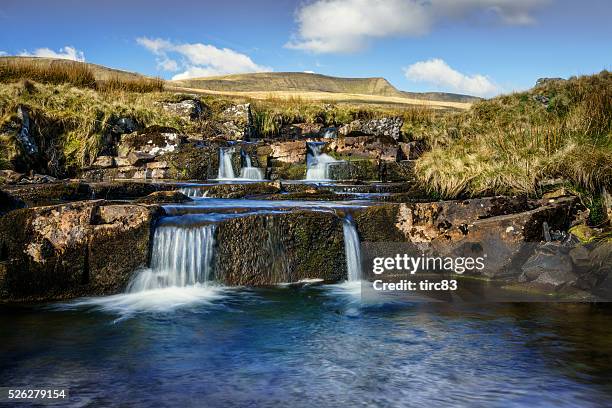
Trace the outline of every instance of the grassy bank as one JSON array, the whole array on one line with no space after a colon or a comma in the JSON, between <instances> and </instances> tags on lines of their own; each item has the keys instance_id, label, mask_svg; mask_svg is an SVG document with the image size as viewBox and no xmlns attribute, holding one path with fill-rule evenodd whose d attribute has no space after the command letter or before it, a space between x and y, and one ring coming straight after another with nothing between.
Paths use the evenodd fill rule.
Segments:
<instances>
[{"instance_id":1,"label":"grassy bank","mask_svg":"<svg viewBox=\"0 0 612 408\"><path fill-rule=\"evenodd\" d=\"M416 176L430 191L447 198L493 194L538 194L538 183L541 179L563 177L576 188L597 194L603 188L612 185L612 75L606 70L597 75L572 78L566 81L548 81L528 91L506 95L477 103L467 112L447 115L429 123L425 121L418 124L412 136L427 140L432 149L416 162Z\"/></svg>"}]
</instances>

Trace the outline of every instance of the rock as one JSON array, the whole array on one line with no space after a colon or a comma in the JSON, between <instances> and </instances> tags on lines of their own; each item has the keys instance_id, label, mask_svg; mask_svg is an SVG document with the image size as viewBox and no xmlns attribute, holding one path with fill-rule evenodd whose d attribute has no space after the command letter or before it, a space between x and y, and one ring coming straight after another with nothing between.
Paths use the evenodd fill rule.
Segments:
<instances>
[{"instance_id":1,"label":"rock","mask_svg":"<svg viewBox=\"0 0 612 408\"><path fill-rule=\"evenodd\" d=\"M205 113L205 108L202 104L199 99L186 99L182 101L178 102L163 102L161 105L164 110L180 117L186 121L196 121L202 119Z\"/></svg>"},{"instance_id":2,"label":"rock","mask_svg":"<svg viewBox=\"0 0 612 408\"><path fill-rule=\"evenodd\" d=\"M290 141L286 142L276 142L269 145L270 152L269 154L270 166L278 165L278 163L305 163L307 148L305 141Z\"/></svg>"},{"instance_id":3,"label":"rock","mask_svg":"<svg viewBox=\"0 0 612 408\"><path fill-rule=\"evenodd\" d=\"M229 140L247 140L255 136L255 130L251 110L251 106L248 102L247 104L239 104L230 106L221 112L219 122L220 120L220 135L223 136Z\"/></svg>"},{"instance_id":4,"label":"rock","mask_svg":"<svg viewBox=\"0 0 612 408\"><path fill-rule=\"evenodd\" d=\"M591 242L599 233L585 224L579 224L569 229L569 232L577 238L580 242L585 243Z\"/></svg>"},{"instance_id":5,"label":"rock","mask_svg":"<svg viewBox=\"0 0 612 408\"><path fill-rule=\"evenodd\" d=\"M155 160L155 156L152 155L147 153L140 152L136 152L132 151L127 157L128 161L129 161L130 165L138 167L138 166L142 166L154 160Z\"/></svg>"},{"instance_id":6,"label":"rock","mask_svg":"<svg viewBox=\"0 0 612 408\"><path fill-rule=\"evenodd\" d=\"M168 177L177 180L206 180L210 178L216 178L218 174L219 160L219 146L214 144L203 144L194 142L183 145L174 152L165 155L164 160L169 164ZM236 155L238 161L240 155Z\"/></svg>"},{"instance_id":7,"label":"rock","mask_svg":"<svg viewBox=\"0 0 612 408\"><path fill-rule=\"evenodd\" d=\"M111 156L98 156L94 162L91 166L93 168L109 168L114 167L115 163L114 158Z\"/></svg>"},{"instance_id":8,"label":"rock","mask_svg":"<svg viewBox=\"0 0 612 408\"><path fill-rule=\"evenodd\" d=\"M121 157L115 157L114 160L117 166L121 167L126 166L130 166L130 162L128 158L120 156Z\"/></svg>"},{"instance_id":9,"label":"rock","mask_svg":"<svg viewBox=\"0 0 612 408\"><path fill-rule=\"evenodd\" d=\"M387 182L414 181L415 177L414 172L415 160L403 160L398 162L382 162L380 171L381 175L380 177L382 181Z\"/></svg>"},{"instance_id":10,"label":"rock","mask_svg":"<svg viewBox=\"0 0 612 408\"><path fill-rule=\"evenodd\" d=\"M557 77L553 78L548 78L544 77L542 78L537 79L535 86L535 87L539 87L552 83L567 81L565 79Z\"/></svg>"},{"instance_id":11,"label":"rock","mask_svg":"<svg viewBox=\"0 0 612 408\"><path fill-rule=\"evenodd\" d=\"M333 140L327 144L325 150L328 152L334 152L341 156L349 156L352 158L367 158L388 161L395 161L398 156L398 146L395 140L389 137L381 136L350 136Z\"/></svg>"},{"instance_id":12,"label":"rock","mask_svg":"<svg viewBox=\"0 0 612 408\"><path fill-rule=\"evenodd\" d=\"M339 134L343 136L357 136L362 135L387 136L392 138L397 141L401 136L401 129L403 125L403 119L400 117L385 118L373 119L361 119L355 120L349 124L342 126L339 130Z\"/></svg>"},{"instance_id":13,"label":"rock","mask_svg":"<svg viewBox=\"0 0 612 408\"><path fill-rule=\"evenodd\" d=\"M154 162L150 162L146 164L147 169L166 169L170 167L169 163L166 161L158 161Z\"/></svg>"},{"instance_id":14,"label":"rock","mask_svg":"<svg viewBox=\"0 0 612 408\"><path fill-rule=\"evenodd\" d=\"M399 142L398 145L399 149L398 154L398 160L415 160L419 158L428 148L426 142L421 140L407 142Z\"/></svg>"},{"instance_id":15,"label":"rock","mask_svg":"<svg viewBox=\"0 0 612 408\"><path fill-rule=\"evenodd\" d=\"M612 195L605 189L607 188L602 188L602 197L603 205L605 209L608 221L612 224Z\"/></svg>"},{"instance_id":16,"label":"rock","mask_svg":"<svg viewBox=\"0 0 612 408\"><path fill-rule=\"evenodd\" d=\"M0 184L14 184L18 183L26 177L24 174L11 170L0 170Z\"/></svg>"},{"instance_id":17,"label":"rock","mask_svg":"<svg viewBox=\"0 0 612 408\"><path fill-rule=\"evenodd\" d=\"M203 195L203 192L206 192L206 197L213 198L231 198L236 199L254 195L273 194L282 192L280 182L254 182L256 183L234 184L224 184L206 185L194 187L202 192L198 195Z\"/></svg>"},{"instance_id":18,"label":"rock","mask_svg":"<svg viewBox=\"0 0 612 408\"><path fill-rule=\"evenodd\" d=\"M320 124L304 123L295 124L283 125L280 130L280 137L284 139L316 138L321 137L322 125Z\"/></svg>"},{"instance_id":19,"label":"rock","mask_svg":"<svg viewBox=\"0 0 612 408\"><path fill-rule=\"evenodd\" d=\"M85 296L112 294L122 291L135 270L147 264L151 226L159 211L158 207L126 204L116 205L99 200L36 208L15 210L0 219L0 247L2 251L4 273L0 275L0 302L46 301Z\"/></svg>"},{"instance_id":20,"label":"rock","mask_svg":"<svg viewBox=\"0 0 612 408\"><path fill-rule=\"evenodd\" d=\"M149 204L177 203L181 203L188 202L193 200L184 194L178 191L160 191L149 194L148 196L140 198L135 201L136 203Z\"/></svg>"},{"instance_id":21,"label":"rock","mask_svg":"<svg viewBox=\"0 0 612 408\"><path fill-rule=\"evenodd\" d=\"M547 243L537 248L535 252L523 265L521 269L523 272L519 279L522 282L532 282L554 288L566 285L571 285L575 283L578 277L573 271L573 266L571 258L568 254L568 248L565 247L558 243Z\"/></svg>"},{"instance_id":22,"label":"rock","mask_svg":"<svg viewBox=\"0 0 612 408\"><path fill-rule=\"evenodd\" d=\"M337 282L347 278L345 257L342 220L332 213L303 211L271 215L261 214L227 220L217 226L216 241L218 245L215 261L216 278L221 282L228 285L252 285L256 286L295 282L306 279L322 279L327 282ZM254 239L244 239L245 236L258 238Z\"/></svg>"},{"instance_id":23,"label":"rock","mask_svg":"<svg viewBox=\"0 0 612 408\"><path fill-rule=\"evenodd\" d=\"M79 200L84 200L91 197L91 191L89 187L86 183L71 181L64 181L56 183L34 184L15 185L13 186L6 186L4 191L21 200L29 207L34 207L52 205L65 202Z\"/></svg>"},{"instance_id":24,"label":"rock","mask_svg":"<svg viewBox=\"0 0 612 408\"><path fill-rule=\"evenodd\" d=\"M112 182L104 182L90 183L91 195L94 198L110 200L119 200L134 199L144 197L156 192L174 190L178 188L176 184L164 183L141 182L133 181L116 181Z\"/></svg>"},{"instance_id":25,"label":"rock","mask_svg":"<svg viewBox=\"0 0 612 408\"><path fill-rule=\"evenodd\" d=\"M22 208L26 207L26 205L23 201L16 197L15 197L8 193L0 190L0 216L4 215L11 211Z\"/></svg>"},{"instance_id":26,"label":"rock","mask_svg":"<svg viewBox=\"0 0 612 408\"><path fill-rule=\"evenodd\" d=\"M117 135L127 134L136 131L139 127L138 123L134 119L127 117L123 117L118 119L111 124L111 133Z\"/></svg>"},{"instance_id":27,"label":"rock","mask_svg":"<svg viewBox=\"0 0 612 408\"><path fill-rule=\"evenodd\" d=\"M347 161L332 163L328 164L328 168L329 178L333 180L380 180L379 164L377 160L355 160L351 161Z\"/></svg>"},{"instance_id":28,"label":"rock","mask_svg":"<svg viewBox=\"0 0 612 408\"><path fill-rule=\"evenodd\" d=\"M141 132L123 135L117 149L119 156L125 157L129 157L129 153L133 152L149 154L153 156L159 156L177 151L180 146L186 142L187 136L180 134L176 129L165 127L153 126L147 128Z\"/></svg>"},{"instance_id":29,"label":"rock","mask_svg":"<svg viewBox=\"0 0 612 408\"><path fill-rule=\"evenodd\" d=\"M154 179L170 179L172 178L169 169L157 168L159 169L153 169L151 172L151 178Z\"/></svg>"}]
</instances>

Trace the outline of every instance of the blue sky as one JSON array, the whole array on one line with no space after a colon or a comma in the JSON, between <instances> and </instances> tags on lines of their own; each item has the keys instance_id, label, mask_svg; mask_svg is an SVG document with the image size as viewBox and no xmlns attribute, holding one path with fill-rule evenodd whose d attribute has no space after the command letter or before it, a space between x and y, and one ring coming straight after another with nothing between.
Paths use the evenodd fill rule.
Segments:
<instances>
[{"instance_id":1,"label":"blue sky","mask_svg":"<svg viewBox=\"0 0 612 408\"><path fill-rule=\"evenodd\" d=\"M538 77L568 77L612 68L612 0L388 0L234 1L136 0L93 2L73 0L3 0L0 4L0 53L11 55L57 55L167 78L258 71L308 71L335 76L354 77L383 76L400 89L414 91L443 91L469 93L486 96L531 87Z\"/></svg>"}]
</instances>

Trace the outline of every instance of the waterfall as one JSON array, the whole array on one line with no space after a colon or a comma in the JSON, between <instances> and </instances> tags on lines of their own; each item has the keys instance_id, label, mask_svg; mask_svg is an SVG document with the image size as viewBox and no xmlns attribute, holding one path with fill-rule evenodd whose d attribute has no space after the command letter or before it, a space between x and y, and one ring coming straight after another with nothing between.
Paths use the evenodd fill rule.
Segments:
<instances>
[{"instance_id":1,"label":"waterfall","mask_svg":"<svg viewBox=\"0 0 612 408\"><path fill-rule=\"evenodd\" d=\"M232 162L232 156L235 150L232 146L228 148L219 148L219 160L218 179L234 179L235 177Z\"/></svg>"},{"instance_id":2,"label":"waterfall","mask_svg":"<svg viewBox=\"0 0 612 408\"><path fill-rule=\"evenodd\" d=\"M240 178L244 179L255 180L264 180L262 169L258 168L252 166L251 159L247 152L241 151L242 156L243 160L243 164L241 169Z\"/></svg>"},{"instance_id":3,"label":"waterfall","mask_svg":"<svg viewBox=\"0 0 612 408\"><path fill-rule=\"evenodd\" d=\"M190 226L162 225L156 229L153 240L151 264L151 268L141 271L130 283L127 289L128 293L142 292L148 290L159 289L171 287L184 287L205 284L211 280L212 276L211 268L214 244L214 225Z\"/></svg>"},{"instance_id":4,"label":"waterfall","mask_svg":"<svg viewBox=\"0 0 612 408\"><path fill-rule=\"evenodd\" d=\"M320 151L325 144L326 143L318 142L307 142L307 167L306 180L329 180L329 164L339 162L339 161L328 155Z\"/></svg>"},{"instance_id":5,"label":"waterfall","mask_svg":"<svg viewBox=\"0 0 612 408\"><path fill-rule=\"evenodd\" d=\"M343 223L344 243L347 269L348 273L348 281L353 282L360 281L362 276L361 269L361 258L359 237L352 217L349 215L344 218Z\"/></svg>"}]
</instances>

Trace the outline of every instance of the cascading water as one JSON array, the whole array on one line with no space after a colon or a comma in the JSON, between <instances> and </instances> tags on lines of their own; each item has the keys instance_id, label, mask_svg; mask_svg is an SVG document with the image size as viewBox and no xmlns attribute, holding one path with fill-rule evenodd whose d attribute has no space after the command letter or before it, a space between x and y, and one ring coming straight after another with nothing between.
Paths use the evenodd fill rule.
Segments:
<instances>
[{"instance_id":1,"label":"cascading water","mask_svg":"<svg viewBox=\"0 0 612 408\"><path fill-rule=\"evenodd\" d=\"M232 147L228 147L226 148L220 148L219 153L219 160L218 179L234 179L235 177L232 162L232 156L236 150Z\"/></svg>"},{"instance_id":2,"label":"cascading water","mask_svg":"<svg viewBox=\"0 0 612 408\"><path fill-rule=\"evenodd\" d=\"M356 282L360 281L362 276L361 271L361 257L359 237L352 217L348 216L343 219L343 229L345 252L348 275L348 282Z\"/></svg>"},{"instance_id":3,"label":"cascading water","mask_svg":"<svg viewBox=\"0 0 612 408\"><path fill-rule=\"evenodd\" d=\"M339 161L328 155L320 151L325 144L326 143L316 142L307 142L307 167L306 180L329 180L329 164L339 162Z\"/></svg>"},{"instance_id":4,"label":"cascading water","mask_svg":"<svg viewBox=\"0 0 612 408\"><path fill-rule=\"evenodd\" d=\"M243 164L241 169L240 178L244 179L253 180L264 180L262 169L252 166L251 157L245 152L241 150L242 160Z\"/></svg>"},{"instance_id":5,"label":"cascading water","mask_svg":"<svg viewBox=\"0 0 612 408\"><path fill-rule=\"evenodd\" d=\"M133 293L172 287L185 287L197 285L204 285L212 279L212 261L214 245L214 225L190 226L162 225L156 229L153 241L151 264L150 269L143 270L129 283L127 291Z\"/></svg>"}]
</instances>

